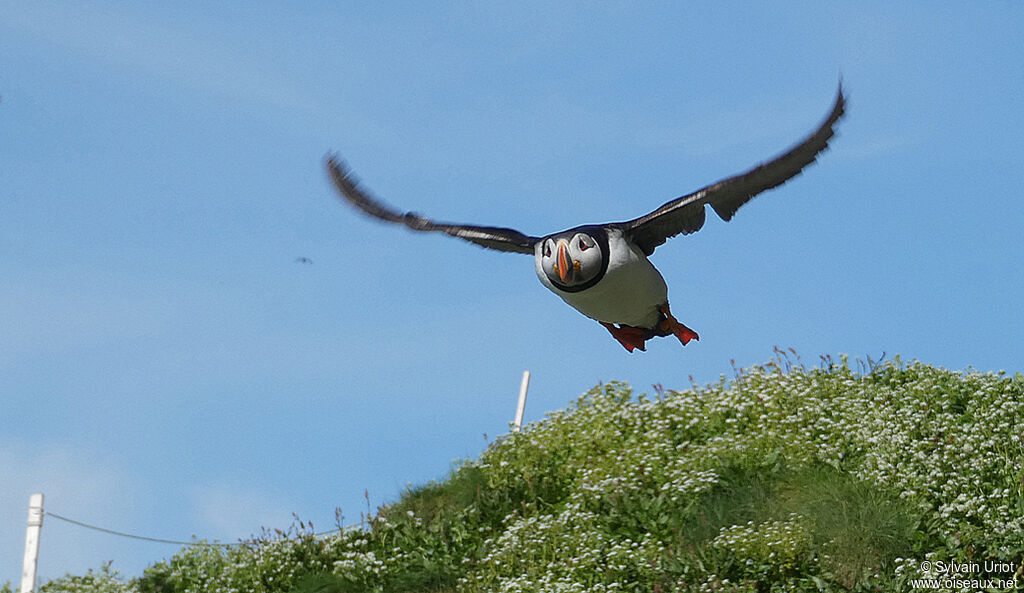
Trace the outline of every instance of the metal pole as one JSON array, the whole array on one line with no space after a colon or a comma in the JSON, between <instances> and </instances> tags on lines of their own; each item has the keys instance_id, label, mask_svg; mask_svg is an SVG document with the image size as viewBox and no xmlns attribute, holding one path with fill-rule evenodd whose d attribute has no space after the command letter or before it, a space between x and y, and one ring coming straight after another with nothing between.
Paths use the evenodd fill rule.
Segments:
<instances>
[{"instance_id":1,"label":"metal pole","mask_svg":"<svg viewBox=\"0 0 1024 593\"><path fill-rule=\"evenodd\" d=\"M530 378L530 373L527 369L523 374L519 395L514 424L513 432L520 432L524 413L527 394Z\"/></svg>"},{"instance_id":2,"label":"metal pole","mask_svg":"<svg viewBox=\"0 0 1024 593\"><path fill-rule=\"evenodd\" d=\"M20 589L22 593L34 593L36 585L36 577L41 530L44 512L43 507L44 495L40 493L31 494L28 516L23 565L23 570Z\"/></svg>"}]
</instances>

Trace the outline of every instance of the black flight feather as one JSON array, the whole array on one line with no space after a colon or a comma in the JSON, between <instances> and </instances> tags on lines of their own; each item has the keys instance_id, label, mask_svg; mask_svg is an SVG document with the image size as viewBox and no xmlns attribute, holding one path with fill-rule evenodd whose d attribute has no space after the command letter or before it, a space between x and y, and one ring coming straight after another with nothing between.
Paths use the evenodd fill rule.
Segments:
<instances>
[{"instance_id":1,"label":"black flight feather","mask_svg":"<svg viewBox=\"0 0 1024 593\"><path fill-rule=\"evenodd\" d=\"M723 180L692 193L668 202L652 212L632 220L611 225L622 229L626 237L641 248L645 255L649 255L669 238L681 233L689 234L700 230L705 220L705 204L709 204L723 221L729 221L739 208L761 192L779 186L798 174L807 166L816 160L817 156L828 147L828 143L834 134L834 126L844 113L846 100L840 83L832 111L818 129L808 137L785 153L746 172Z\"/></svg>"},{"instance_id":2,"label":"black flight feather","mask_svg":"<svg viewBox=\"0 0 1024 593\"><path fill-rule=\"evenodd\" d=\"M390 208L363 189L345 165L333 155L328 155L326 163L332 181L344 198L365 213L384 221L403 224L409 228L418 231L437 231L495 250L533 255L535 244L540 238L525 235L513 229L498 227L479 226L437 222L412 212L401 213Z\"/></svg>"}]
</instances>

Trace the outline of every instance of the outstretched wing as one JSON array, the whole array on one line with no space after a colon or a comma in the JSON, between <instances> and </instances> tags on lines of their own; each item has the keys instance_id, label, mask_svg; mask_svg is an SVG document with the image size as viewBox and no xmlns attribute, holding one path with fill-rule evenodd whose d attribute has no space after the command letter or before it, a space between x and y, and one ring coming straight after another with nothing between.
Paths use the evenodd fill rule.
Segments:
<instances>
[{"instance_id":1,"label":"outstretched wing","mask_svg":"<svg viewBox=\"0 0 1024 593\"><path fill-rule=\"evenodd\" d=\"M437 222L412 212L401 213L390 208L375 198L361 187L348 168L333 155L328 155L326 163L331 179L338 190L347 201L369 215L388 222L399 223L418 231L438 231L474 243L483 247L501 251L521 253L533 255L535 244L540 238L525 235L515 230L507 228L466 225Z\"/></svg>"},{"instance_id":2,"label":"outstretched wing","mask_svg":"<svg viewBox=\"0 0 1024 593\"><path fill-rule=\"evenodd\" d=\"M625 235L641 248L645 254L649 255L669 238L681 233L688 234L700 230L705 220L705 204L709 204L723 221L729 221L739 208L761 192L779 186L798 174L824 151L834 134L834 126L844 113L845 98L840 84L832 111L820 127L806 139L785 153L744 173L725 179L690 194L668 202L649 214L616 225L623 229Z\"/></svg>"}]
</instances>

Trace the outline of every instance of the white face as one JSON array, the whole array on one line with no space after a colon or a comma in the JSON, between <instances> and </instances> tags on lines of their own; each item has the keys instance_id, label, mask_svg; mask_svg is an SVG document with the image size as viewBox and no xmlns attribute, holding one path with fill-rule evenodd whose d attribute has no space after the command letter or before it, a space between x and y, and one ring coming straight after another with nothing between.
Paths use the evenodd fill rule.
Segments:
<instances>
[{"instance_id":1,"label":"white face","mask_svg":"<svg viewBox=\"0 0 1024 593\"><path fill-rule=\"evenodd\" d=\"M564 237L556 239L548 238L542 242L540 254L540 267L549 280L557 286L568 287L578 286L594 278L602 270L602 259L601 246L588 234L579 231L569 239Z\"/></svg>"}]
</instances>

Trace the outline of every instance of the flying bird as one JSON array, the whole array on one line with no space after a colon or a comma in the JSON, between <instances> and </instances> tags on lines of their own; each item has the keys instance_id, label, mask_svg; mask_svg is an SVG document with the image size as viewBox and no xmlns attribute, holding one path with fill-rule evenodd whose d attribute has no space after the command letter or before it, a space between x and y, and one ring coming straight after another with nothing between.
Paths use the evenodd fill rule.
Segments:
<instances>
[{"instance_id":1,"label":"flying bird","mask_svg":"<svg viewBox=\"0 0 1024 593\"><path fill-rule=\"evenodd\" d=\"M493 250L534 255L536 275L542 284L584 315L598 321L627 351L646 350L646 340L673 335L684 345L699 338L697 332L678 321L670 311L665 280L648 258L665 240L680 234L691 234L701 229L705 221L705 205L709 205L722 220L729 221L738 209L761 192L777 187L797 175L827 148L837 122L844 115L845 97L840 84L831 112L814 132L786 152L745 172L722 180L666 203L648 214L623 222L584 225L540 237L527 235L510 228L438 222L412 212L402 213L384 204L360 185L346 165L333 155L327 156L326 165L333 184L347 201L368 215L390 223L399 223L417 231L441 232Z\"/></svg>"}]
</instances>

